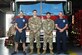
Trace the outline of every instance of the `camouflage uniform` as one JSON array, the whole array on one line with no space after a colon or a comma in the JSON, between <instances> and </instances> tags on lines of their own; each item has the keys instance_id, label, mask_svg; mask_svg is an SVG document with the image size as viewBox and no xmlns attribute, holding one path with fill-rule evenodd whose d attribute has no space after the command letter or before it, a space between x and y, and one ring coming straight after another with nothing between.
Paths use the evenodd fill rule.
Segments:
<instances>
[{"instance_id":1,"label":"camouflage uniform","mask_svg":"<svg viewBox=\"0 0 82 55\"><path fill-rule=\"evenodd\" d=\"M15 27L14 24L9 28L7 35L9 37L8 40L8 44L10 44L14 45L14 37L16 33Z\"/></svg>"},{"instance_id":2,"label":"camouflage uniform","mask_svg":"<svg viewBox=\"0 0 82 55\"><path fill-rule=\"evenodd\" d=\"M53 43L52 45L53 41L53 34L52 33L54 29L54 21L50 19L47 19L43 21L43 25L44 35L44 39L43 50L46 50L47 46L47 41L49 44L49 49L52 50L53 50Z\"/></svg>"},{"instance_id":3,"label":"camouflage uniform","mask_svg":"<svg viewBox=\"0 0 82 55\"><path fill-rule=\"evenodd\" d=\"M35 39L37 44L36 47L39 48L40 48L40 33L41 25L41 21L39 17L33 18L35 17L32 17L29 19L28 26L29 24L30 34L29 38L30 42L30 49L33 49L34 38ZM35 33L33 32L36 31Z\"/></svg>"},{"instance_id":4,"label":"camouflage uniform","mask_svg":"<svg viewBox=\"0 0 82 55\"><path fill-rule=\"evenodd\" d=\"M9 36L7 37L11 37L11 36L16 34L16 32L14 24L9 28L7 35Z\"/></svg>"}]
</instances>

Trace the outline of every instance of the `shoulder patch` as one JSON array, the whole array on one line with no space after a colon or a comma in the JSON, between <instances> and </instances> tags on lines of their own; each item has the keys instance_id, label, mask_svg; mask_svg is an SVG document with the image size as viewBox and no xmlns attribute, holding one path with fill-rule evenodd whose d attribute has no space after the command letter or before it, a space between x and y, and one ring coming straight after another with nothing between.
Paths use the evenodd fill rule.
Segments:
<instances>
[{"instance_id":1,"label":"shoulder patch","mask_svg":"<svg viewBox=\"0 0 82 55\"><path fill-rule=\"evenodd\" d=\"M63 20L63 24L64 23L67 21Z\"/></svg>"},{"instance_id":2,"label":"shoulder patch","mask_svg":"<svg viewBox=\"0 0 82 55\"><path fill-rule=\"evenodd\" d=\"M23 19L23 22L25 22L25 19Z\"/></svg>"}]
</instances>

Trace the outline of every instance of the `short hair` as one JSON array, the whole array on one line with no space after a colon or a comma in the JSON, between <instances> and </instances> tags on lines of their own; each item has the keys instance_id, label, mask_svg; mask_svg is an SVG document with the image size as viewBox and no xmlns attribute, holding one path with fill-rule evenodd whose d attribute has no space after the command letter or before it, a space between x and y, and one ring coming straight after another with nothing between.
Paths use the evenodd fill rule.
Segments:
<instances>
[{"instance_id":1,"label":"short hair","mask_svg":"<svg viewBox=\"0 0 82 55\"><path fill-rule=\"evenodd\" d=\"M59 11L62 13L63 13L63 11Z\"/></svg>"},{"instance_id":2,"label":"short hair","mask_svg":"<svg viewBox=\"0 0 82 55\"><path fill-rule=\"evenodd\" d=\"M58 13L62 13L63 15L65 14L61 11Z\"/></svg>"},{"instance_id":3,"label":"short hair","mask_svg":"<svg viewBox=\"0 0 82 55\"><path fill-rule=\"evenodd\" d=\"M51 14L50 12L47 12L46 15L48 14L52 15Z\"/></svg>"},{"instance_id":4,"label":"short hair","mask_svg":"<svg viewBox=\"0 0 82 55\"><path fill-rule=\"evenodd\" d=\"M37 13L37 10L33 10L32 12L36 11Z\"/></svg>"},{"instance_id":5,"label":"short hair","mask_svg":"<svg viewBox=\"0 0 82 55\"><path fill-rule=\"evenodd\" d=\"M21 11L23 13L22 9L20 12L19 10L19 14Z\"/></svg>"},{"instance_id":6,"label":"short hair","mask_svg":"<svg viewBox=\"0 0 82 55\"><path fill-rule=\"evenodd\" d=\"M22 10L20 12L19 10L18 16L19 16L21 12L24 16L24 14Z\"/></svg>"}]
</instances>

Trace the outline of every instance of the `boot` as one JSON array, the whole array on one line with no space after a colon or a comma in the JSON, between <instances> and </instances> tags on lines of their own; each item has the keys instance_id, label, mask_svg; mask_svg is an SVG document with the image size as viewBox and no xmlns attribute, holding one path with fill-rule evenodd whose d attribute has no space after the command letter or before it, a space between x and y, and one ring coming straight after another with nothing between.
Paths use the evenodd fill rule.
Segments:
<instances>
[{"instance_id":1,"label":"boot","mask_svg":"<svg viewBox=\"0 0 82 55\"><path fill-rule=\"evenodd\" d=\"M53 50L50 50L50 54L53 55L54 55Z\"/></svg>"},{"instance_id":2,"label":"boot","mask_svg":"<svg viewBox=\"0 0 82 55\"><path fill-rule=\"evenodd\" d=\"M46 50L43 50L43 53L41 54L45 55L46 54Z\"/></svg>"},{"instance_id":3,"label":"boot","mask_svg":"<svg viewBox=\"0 0 82 55\"><path fill-rule=\"evenodd\" d=\"M30 49L30 55L34 54L33 53L33 49Z\"/></svg>"},{"instance_id":4,"label":"boot","mask_svg":"<svg viewBox=\"0 0 82 55\"><path fill-rule=\"evenodd\" d=\"M37 49L37 54L40 55L40 48Z\"/></svg>"}]
</instances>

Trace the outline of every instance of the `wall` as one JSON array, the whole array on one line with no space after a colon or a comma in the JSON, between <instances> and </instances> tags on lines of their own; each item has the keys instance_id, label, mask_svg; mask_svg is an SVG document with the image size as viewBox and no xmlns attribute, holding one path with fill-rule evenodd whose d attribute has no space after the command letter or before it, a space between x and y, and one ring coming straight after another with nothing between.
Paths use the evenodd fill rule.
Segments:
<instances>
[{"instance_id":1,"label":"wall","mask_svg":"<svg viewBox=\"0 0 82 55\"><path fill-rule=\"evenodd\" d=\"M5 13L4 13L0 11L0 37L4 37L5 35Z\"/></svg>"}]
</instances>

